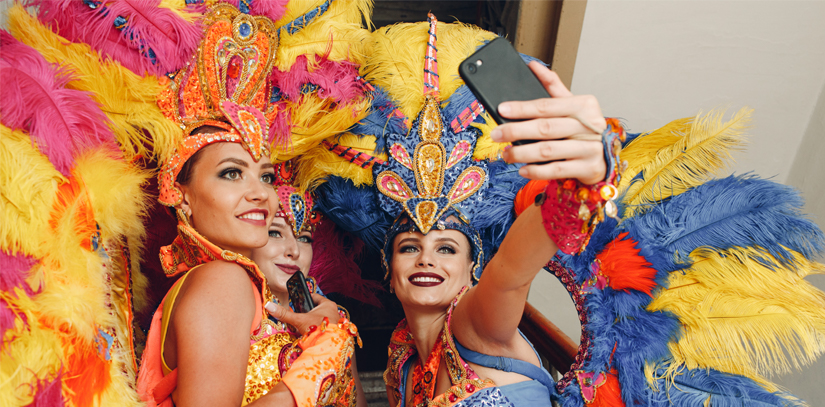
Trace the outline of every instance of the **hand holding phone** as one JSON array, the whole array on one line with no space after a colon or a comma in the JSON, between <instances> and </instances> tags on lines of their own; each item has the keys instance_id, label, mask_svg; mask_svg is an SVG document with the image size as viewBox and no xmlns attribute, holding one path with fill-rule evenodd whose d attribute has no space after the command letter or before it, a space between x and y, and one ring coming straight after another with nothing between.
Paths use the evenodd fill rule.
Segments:
<instances>
[{"instance_id":1,"label":"hand holding phone","mask_svg":"<svg viewBox=\"0 0 825 407\"><path fill-rule=\"evenodd\" d=\"M306 313L316 307L312 299L307 284L306 279L302 271L298 270L287 282L287 289L291 303L296 312L301 313Z\"/></svg>"},{"instance_id":2,"label":"hand holding phone","mask_svg":"<svg viewBox=\"0 0 825 407\"><path fill-rule=\"evenodd\" d=\"M461 77L479 101L498 124L503 124L514 120L502 117L498 111L498 107L501 103L509 101L526 101L552 97L527 66L519 54L505 38L499 37L488 43L462 62L459 67L459 73ZM516 145L532 142L523 140L512 143Z\"/></svg>"},{"instance_id":3,"label":"hand holding phone","mask_svg":"<svg viewBox=\"0 0 825 407\"><path fill-rule=\"evenodd\" d=\"M604 177L606 167L601 142L601 133L607 126L596 97L585 95L573 95L560 80L556 74L537 62L526 64L505 38L497 38L478 50L459 65L459 72L467 85L490 114L501 126L492 130L491 137L498 142L512 142L513 147L502 152L502 156L507 162L530 164L519 168L519 174L529 179L552 179L575 178L587 184L594 183ZM506 102L507 109L505 119L499 112L500 105Z\"/></svg>"}]
</instances>

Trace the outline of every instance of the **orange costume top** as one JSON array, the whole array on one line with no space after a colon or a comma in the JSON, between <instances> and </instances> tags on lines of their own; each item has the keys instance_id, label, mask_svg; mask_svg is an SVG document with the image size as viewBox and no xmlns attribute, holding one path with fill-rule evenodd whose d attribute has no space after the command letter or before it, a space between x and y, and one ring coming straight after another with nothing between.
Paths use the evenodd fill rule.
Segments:
<instances>
[{"instance_id":1,"label":"orange costume top","mask_svg":"<svg viewBox=\"0 0 825 407\"><path fill-rule=\"evenodd\" d=\"M256 314L250 332L250 351L242 405L248 404L264 395L279 382L283 381L292 393L298 406L341 406L354 404L355 388L351 370L351 360L358 329L343 317L337 324L325 323L298 339L285 329L271 322L267 317L263 299L271 297L265 278L253 261L242 255L221 249L204 238L190 226L180 223L178 227L178 236L172 244L161 249L161 261L166 272L172 276L185 273L170 290L154 315L141 365L138 381L138 392L148 406L173 406L172 395L177 385L177 369L169 369L163 357L163 345L169 320L180 286L194 268L210 261L232 261L246 270L255 289Z\"/></svg>"}]
</instances>

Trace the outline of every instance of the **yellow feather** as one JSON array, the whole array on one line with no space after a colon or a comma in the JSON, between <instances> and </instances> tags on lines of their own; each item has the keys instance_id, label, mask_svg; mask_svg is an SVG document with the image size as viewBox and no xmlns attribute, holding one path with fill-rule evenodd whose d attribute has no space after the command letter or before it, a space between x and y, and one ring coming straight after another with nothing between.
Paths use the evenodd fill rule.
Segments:
<instances>
[{"instance_id":1,"label":"yellow feather","mask_svg":"<svg viewBox=\"0 0 825 407\"><path fill-rule=\"evenodd\" d=\"M346 1L333 1L326 12L313 20L310 24L293 34L289 34L285 30L281 30L279 41L279 48L276 56L275 67L283 71L287 71L299 55L328 55L329 60L338 61L347 60L361 64L365 53L362 48L365 38L369 35L368 31L362 28L362 21L366 21L367 25L372 25L369 18L372 8L372 0L350 0ZM306 1L298 1L294 0L289 2L287 12L275 25L280 28L320 5L324 2L314 0Z\"/></svg>"},{"instance_id":2,"label":"yellow feather","mask_svg":"<svg viewBox=\"0 0 825 407\"><path fill-rule=\"evenodd\" d=\"M330 99L320 99L316 93L301 96L301 100L289 105L291 110L292 142L290 146L284 147L272 147L272 158L274 162L285 161L305 153L314 148L325 139L345 132L351 127L366 116L369 100L365 99L348 105L337 105Z\"/></svg>"},{"instance_id":3,"label":"yellow feather","mask_svg":"<svg viewBox=\"0 0 825 407\"><path fill-rule=\"evenodd\" d=\"M0 125L0 217L0 249L13 254L19 252L36 257L42 256L34 236L43 236L48 225L49 214L57 187L67 181L53 166L49 160L34 147L27 134L20 131L12 131L7 127Z\"/></svg>"},{"instance_id":4,"label":"yellow feather","mask_svg":"<svg viewBox=\"0 0 825 407\"><path fill-rule=\"evenodd\" d=\"M479 123L472 123L472 126L478 128L483 133L477 138L475 149L473 153L473 158L476 160L495 160L499 159L503 150L509 143L498 143L493 141L490 137L490 133L497 125L490 115L486 111L483 115L485 122Z\"/></svg>"},{"instance_id":5,"label":"yellow feather","mask_svg":"<svg viewBox=\"0 0 825 407\"><path fill-rule=\"evenodd\" d=\"M424 58L428 36L429 22L398 24L380 29L372 34L371 43L367 48L371 53L363 72L368 81L383 88L398 105L402 113L411 118L416 118L423 105L424 99L423 87L424 81ZM458 87L464 84L458 75L458 67L461 61L474 52L484 41L496 38L494 34L473 26L457 23L447 24L439 21L437 29L439 88L442 101L448 99Z\"/></svg>"},{"instance_id":6,"label":"yellow feather","mask_svg":"<svg viewBox=\"0 0 825 407\"><path fill-rule=\"evenodd\" d=\"M170 10L187 22L193 22L199 17L199 13L191 13L187 11L187 6L184 0L161 0L158 6L160 8L165 8Z\"/></svg>"},{"instance_id":7,"label":"yellow feather","mask_svg":"<svg viewBox=\"0 0 825 407\"><path fill-rule=\"evenodd\" d=\"M725 166L730 159L730 151L743 148L744 140L743 132L747 130L752 109L743 108L729 120L723 122L724 111L714 111L704 115L698 115L694 118L677 120L655 131L640 137L622 151L622 160L628 160L629 166L619 186L620 191L625 193L623 201L628 207L626 216L632 216L651 204L682 193L708 180L710 176ZM631 181L638 172L644 174L641 180Z\"/></svg>"},{"instance_id":8,"label":"yellow feather","mask_svg":"<svg viewBox=\"0 0 825 407\"><path fill-rule=\"evenodd\" d=\"M668 373L672 375L681 365L690 368L711 368L730 373L756 377L786 372L793 368L808 364L825 351L825 295L803 279L810 274L824 274L825 266L808 260L799 253L794 253L794 267L769 269L758 260L771 257L763 248L737 248L721 251L709 248L698 248L691 253L692 267L687 270L671 273L666 289L657 293L654 300L648 307L648 311L668 311L678 316L683 326L679 339L669 344L674 360Z\"/></svg>"},{"instance_id":9,"label":"yellow feather","mask_svg":"<svg viewBox=\"0 0 825 407\"><path fill-rule=\"evenodd\" d=\"M127 244L132 274L132 282L136 281L131 290L135 300L135 308L137 312L144 311L148 305L146 292L148 281L140 272L140 257L146 232L143 223L143 218L152 199L142 188L151 175L148 171L140 169L121 160L110 157L105 151L100 150L91 152L78 159L75 170L83 180L89 192L96 220L100 226L102 238L109 248L115 251L109 255L120 267L116 267L116 278L124 278L122 246ZM127 287L131 282L126 280L120 280L121 287ZM125 296L120 296L116 302L125 301Z\"/></svg>"},{"instance_id":10,"label":"yellow feather","mask_svg":"<svg viewBox=\"0 0 825 407\"><path fill-rule=\"evenodd\" d=\"M66 87L90 92L103 111L111 121L111 128L128 160L139 154L151 159L157 153L163 161L174 146L175 139L182 131L162 114L156 103L156 98L161 88L156 77L140 77L113 61L101 59L98 53L85 44L70 42L54 33L29 14L21 5L16 4L8 10L8 30L20 41L34 48L44 56L48 61L70 67L75 73L75 80L68 83ZM153 146L154 150L148 150L146 146Z\"/></svg>"},{"instance_id":11,"label":"yellow feather","mask_svg":"<svg viewBox=\"0 0 825 407\"><path fill-rule=\"evenodd\" d=\"M53 379L61 369L63 352L59 338L56 332L44 328L38 324L35 315L32 311L33 303L29 298L25 296L9 300L19 309L26 310L25 315L30 324L26 327L20 318L15 321L15 327L7 330L5 336L2 340L4 347L0 363L0 406L18 406L29 405L33 399L33 390L29 385L33 383L38 379Z\"/></svg>"},{"instance_id":12,"label":"yellow feather","mask_svg":"<svg viewBox=\"0 0 825 407\"><path fill-rule=\"evenodd\" d=\"M328 175L334 175L348 179L358 186L373 184L372 167L363 168L348 161L331 152L321 145L298 157L296 172L298 176L296 180L301 189L314 190ZM347 132L339 137L335 137L331 141L383 160L387 158L386 154L378 154L374 152L376 145L373 137L360 137Z\"/></svg>"}]
</instances>

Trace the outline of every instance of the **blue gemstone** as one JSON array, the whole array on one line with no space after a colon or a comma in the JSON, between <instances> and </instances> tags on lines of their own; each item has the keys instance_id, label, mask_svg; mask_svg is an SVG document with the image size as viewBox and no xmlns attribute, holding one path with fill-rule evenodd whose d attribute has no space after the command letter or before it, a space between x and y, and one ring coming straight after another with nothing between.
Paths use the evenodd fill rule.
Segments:
<instances>
[{"instance_id":1,"label":"blue gemstone","mask_svg":"<svg viewBox=\"0 0 825 407\"><path fill-rule=\"evenodd\" d=\"M247 23L242 23L239 27L239 32L242 37L247 37L250 35L251 31L251 26Z\"/></svg>"}]
</instances>

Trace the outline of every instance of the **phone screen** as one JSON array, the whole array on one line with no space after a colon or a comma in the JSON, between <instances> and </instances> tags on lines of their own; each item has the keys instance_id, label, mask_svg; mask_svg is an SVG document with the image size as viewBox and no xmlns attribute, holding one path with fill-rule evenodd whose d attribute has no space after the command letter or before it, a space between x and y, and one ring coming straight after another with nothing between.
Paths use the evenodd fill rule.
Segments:
<instances>
[{"instance_id":1,"label":"phone screen","mask_svg":"<svg viewBox=\"0 0 825 407\"><path fill-rule=\"evenodd\" d=\"M316 306L312 300L304 275L299 269L287 282L287 288L291 303L296 312L305 313L313 309Z\"/></svg>"}]
</instances>

